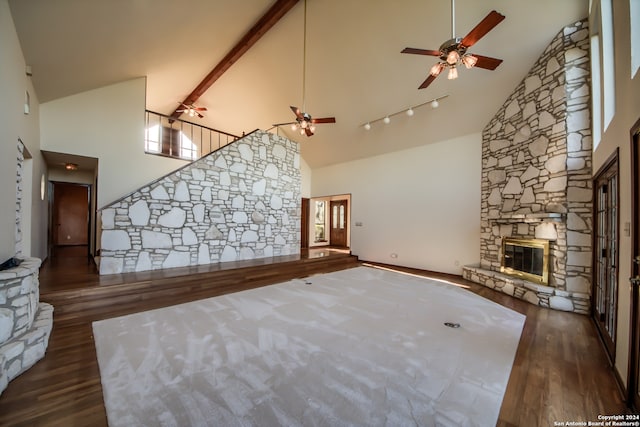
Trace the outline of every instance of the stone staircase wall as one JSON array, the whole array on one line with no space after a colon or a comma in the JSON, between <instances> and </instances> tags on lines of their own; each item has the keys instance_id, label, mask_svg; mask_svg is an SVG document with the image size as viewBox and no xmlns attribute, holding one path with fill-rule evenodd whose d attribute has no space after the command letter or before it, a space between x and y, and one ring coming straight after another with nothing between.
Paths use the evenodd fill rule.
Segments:
<instances>
[{"instance_id":1,"label":"stone staircase wall","mask_svg":"<svg viewBox=\"0 0 640 427\"><path fill-rule=\"evenodd\" d=\"M138 190L101 210L102 224L100 274L110 274L151 270L260 258L300 253L301 182L299 147L297 143L282 137L260 131L256 131Z\"/></svg>"},{"instance_id":2,"label":"stone staircase wall","mask_svg":"<svg viewBox=\"0 0 640 427\"><path fill-rule=\"evenodd\" d=\"M465 273L465 277L491 277L481 282L493 283L500 266L503 237L544 238L550 240L551 257L549 286L553 295L555 308L568 311L584 312L588 310L591 272L591 252L592 204L591 167L592 145L590 115L590 82L589 31L586 20L568 26L560 31L483 131L481 226L481 263ZM514 292L512 286L500 288L505 292L540 305L549 306L548 298L533 297L523 285L522 292ZM481 269L491 274L483 275Z\"/></svg>"}]
</instances>

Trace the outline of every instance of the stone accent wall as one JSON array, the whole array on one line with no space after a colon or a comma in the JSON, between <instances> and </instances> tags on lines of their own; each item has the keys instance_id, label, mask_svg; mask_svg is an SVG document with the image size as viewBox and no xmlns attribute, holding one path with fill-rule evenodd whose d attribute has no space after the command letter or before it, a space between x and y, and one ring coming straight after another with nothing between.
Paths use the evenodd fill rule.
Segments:
<instances>
[{"instance_id":1,"label":"stone accent wall","mask_svg":"<svg viewBox=\"0 0 640 427\"><path fill-rule=\"evenodd\" d=\"M300 253L300 215L301 193L300 158L298 144L285 138L260 131L256 131L141 189L102 210L102 228L100 274L131 272L278 256Z\"/></svg>"},{"instance_id":2,"label":"stone accent wall","mask_svg":"<svg viewBox=\"0 0 640 427\"><path fill-rule=\"evenodd\" d=\"M24 147L22 141L18 140L17 147L17 162L16 185L16 214L15 237L15 255L22 255L23 244L22 241L22 202L23 194L22 189L23 185Z\"/></svg>"},{"instance_id":3,"label":"stone accent wall","mask_svg":"<svg viewBox=\"0 0 640 427\"><path fill-rule=\"evenodd\" d=\"M592 210L591 165L592 145L590 115L590 87L589 38L587 22L583 21L564 28L553 40L523 80L483 131L481 230L481 265L463 271L466 277L539 305L569 311L588 313L591 275L591 246ZM502 238L507 236L549 239L551 255L549 287L540 286L498 275L502 253Z\"/></svg>"},{"instance_id":4,"label":"stone accent wall","mask_svg":"<svg viewBox=\"0 0 640 427\"><path fill-rule=\"evenodd\" d=\"M20 266L0 272L0 394L7 386L8 382L29 368L44 356L53 324L53 307L48 304L39 302L39 283L38 274L41 261L36 258L25 258Z\"/></svg>"}]
</instances>

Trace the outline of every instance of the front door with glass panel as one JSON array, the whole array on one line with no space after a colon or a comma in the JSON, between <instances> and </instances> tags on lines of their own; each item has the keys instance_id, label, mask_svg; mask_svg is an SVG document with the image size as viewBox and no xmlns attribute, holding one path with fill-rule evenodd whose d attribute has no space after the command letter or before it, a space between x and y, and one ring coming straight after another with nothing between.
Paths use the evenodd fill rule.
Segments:
<instances>
[{"instance_id":1,"label":"front door with glass panel","mask_svg":"<svg viewBox=\"0 0 640 427\"><path fill-rule=\"evenodd\" d=\"M348 225L347 220L347 213L348 205L347 200L338 200L336 201L331 201L330 206L330 243L332 246L343 247L347 247L347 229Z\"/></svg>"}]
</instances>

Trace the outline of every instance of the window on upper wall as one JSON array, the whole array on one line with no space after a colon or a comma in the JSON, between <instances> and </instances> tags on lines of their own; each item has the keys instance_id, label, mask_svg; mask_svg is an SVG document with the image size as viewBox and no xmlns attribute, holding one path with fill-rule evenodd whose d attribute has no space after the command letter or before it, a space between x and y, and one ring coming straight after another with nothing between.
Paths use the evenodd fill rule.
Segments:
<instances>
[{"instance_id":1,"label":"window on upper wall","mask_svg":"<svg viewBox=\"0 0 640 427\"><path fill-rule=\"evenodd\" d=\"M614 52L612 0L594 0L590 2L591 45L592 109L593 143L593 149L595 150L615 113L615 75Z\"/></svg>"},{"instance_id":2,"label":"window on upper wall","mask_svg":"<svg viewBox=\"0 0 640 427\"><path fill-rule=\"evenodd\" d=\"M600 58L600 40L598 35L591 35L591 67L592 89L592 119L593 141L593 150L595 150L601 140L602 134L602 112L601 89L600 83L601 79Z\"/></svg>"},{"instance_id":3,"label":"window on upper wall","mask_svg":"<svg viewBox=\"0 0 640 427\"><path fill-rule=\"evenodd\" d=\"M612 0L600 0L600 8L601 18L600 22L601 32L601 62L602 66L601 71L603 113L602 122L603 126L602 131L605 132L615 113L615 72L613 23Z\"/></svg>"},{"instance_id":4,"label":"window on upper wall","mask_svg":"<svg viewBox=\"0 0 640 427\"><path fill-rule=\"evenodd\" d=\"M640 67L640 1L636 0L629 0L630 14L630 39L631 51L631 75L634 79Z\"/></svg>"},{"instance_id":5,"label":"window on upper wall","mask_svg":"<svg viewBox=\"0 0 640 427\"><path fill-rule=\"evenodd\" d=\"M183 132L177 129L173 129L168 127L163 127L159 125L153 125L145 129L145 152L150 153L160 153L169 155L173 157L192 160L198 159L198 146Z\"/></svg>"}]
</instances>

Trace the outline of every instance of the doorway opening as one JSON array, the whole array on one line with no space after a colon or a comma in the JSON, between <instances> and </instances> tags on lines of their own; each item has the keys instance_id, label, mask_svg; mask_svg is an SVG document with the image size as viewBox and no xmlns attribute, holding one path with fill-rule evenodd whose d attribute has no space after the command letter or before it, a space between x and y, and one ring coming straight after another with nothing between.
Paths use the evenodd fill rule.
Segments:
<instances>
[{"instance_id":1,"label":"doorway opening","mask_svg":"<svg viewBox=\"0 0 640 427\"><path fill-rule=\"evenodd\" d=\"M309 247L320 247L324 246L333 248L348 249L350 246L350 242L351 194L337 195L311 198L309 204L309 223L307 228Z\"/></svg>"},{"instance_id":2,"label":"doorway opening","mask_svg":"<svg viewBox=\"0 0 640 427\"><path fill-rule=\"evenodd\" d=\"M85 246L87 254L89 256L89 236L91 228L90 215L90 210L91 190L90 185L64 182L52 182L52 217L51 238L52 246L56 247L63 246Z\"/></svg>"},{"instance_id":3,"label":"doorway opening","mask_svg":"<svg viewBox=\"0 0 640 427\"><path fill-rule=\"evenodd\" d=\"M49 211L48 256L54 255L53 249L79 245L86 247L85 253L92 259L97 255L98 240L97 227L98 218L96 217L97 203L98 158L94 158L66 153L51 152L42 150L42 153L48 167L48 196ZM66 224L72 222L79 227L65 231ZM71 197L72 205L67 207L63 197ZM67 210L72 210L70 219L66 219ZM63 200L62 207L57 197L62 194ZM74 191L82 195L76 194L75 198L68 193ZM77 207L81 198L83 201L82 208ZM65 185L73 189L65 192ZM79 252L76 248L73 253ZM83 215L87 215L85 220Z\"/></svg>"}]
</instances>

